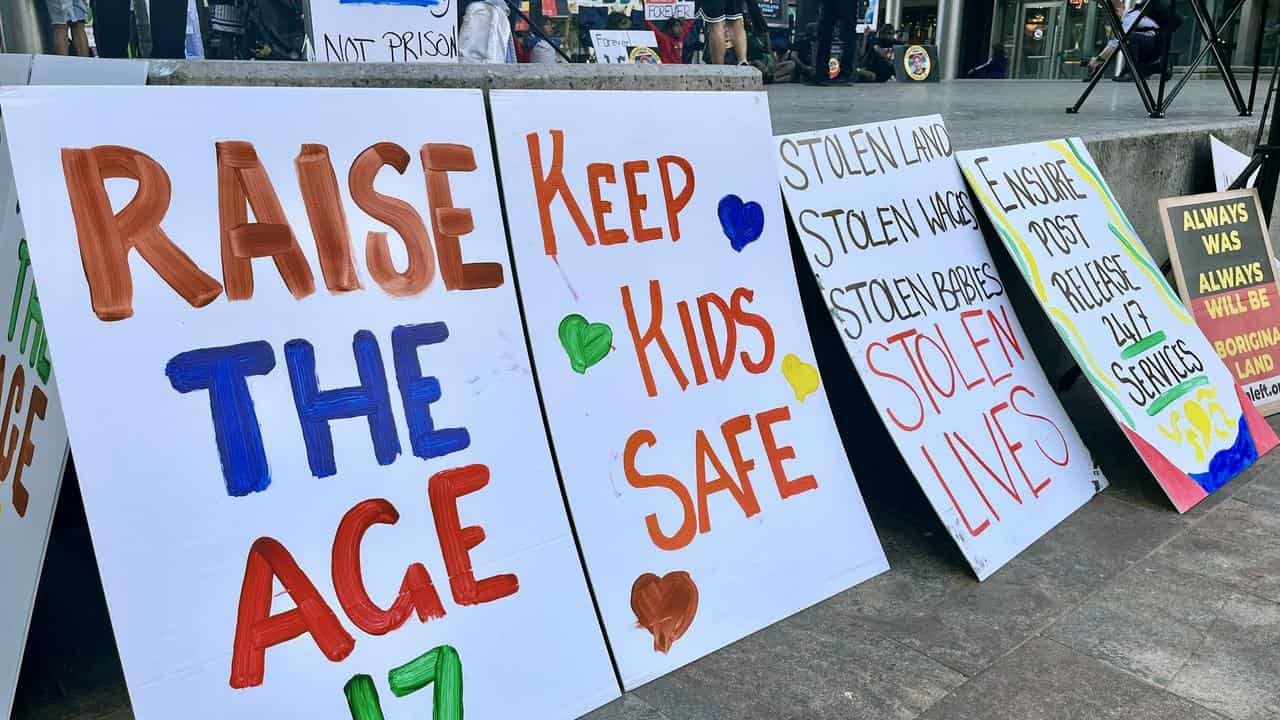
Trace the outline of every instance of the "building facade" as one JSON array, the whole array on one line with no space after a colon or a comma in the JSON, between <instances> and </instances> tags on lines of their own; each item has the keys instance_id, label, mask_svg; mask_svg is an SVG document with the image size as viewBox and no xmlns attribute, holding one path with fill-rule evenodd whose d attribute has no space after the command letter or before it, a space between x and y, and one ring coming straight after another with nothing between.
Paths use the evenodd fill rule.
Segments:
<instances>
[{"instance_id":1,"label":"building facade","mask_svg":"<svg viewBox=\"0 0 1280 720\"><path fill-rule=\"evenodd\" d=\"M1056 80L1083 78L1088 70L1083 65L1103 48L1110 36L1098 0L882 0L882 21L894 24L905 42L938 44L946 78L963 77L968 70L984 63L998 44L1009 60L1009 78ZM1262 62L1268 68L1275 60L1280 32L1280 3L1269 2L1265 19L1259 0L1249 0L1224 31L1232 64L1240 68L1252 65L1259 23L1263 25ZM1175 67L1190 63L1205 45L1186 1L1176 5L1185 22L1173 37L1171 56ZM1231 8L1232 0L1207 0L1207 5L1215 22L1221 22ZM1134 0L1125 0L1125 7L1131 7Z\"/></svg>"}]
</instances>

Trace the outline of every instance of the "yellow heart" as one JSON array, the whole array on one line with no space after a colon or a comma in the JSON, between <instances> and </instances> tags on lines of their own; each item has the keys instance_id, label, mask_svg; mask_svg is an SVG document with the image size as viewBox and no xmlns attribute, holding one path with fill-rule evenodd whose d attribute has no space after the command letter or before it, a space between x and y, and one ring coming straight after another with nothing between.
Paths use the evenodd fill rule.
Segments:
<instances>
[{"instance_id":1,"label":"yellow heart","mask_svg":"<svg viewBox=\"0 0 1280 720\"><path fill-rule=\"evenodd\" d=\"M789 353L784 356L781 365L782 373L791 387L798 401L803 402L808 395L817 391L820 384L820 375L814 366L802 360L794 354Z\"/></svg>"}]
</instances>

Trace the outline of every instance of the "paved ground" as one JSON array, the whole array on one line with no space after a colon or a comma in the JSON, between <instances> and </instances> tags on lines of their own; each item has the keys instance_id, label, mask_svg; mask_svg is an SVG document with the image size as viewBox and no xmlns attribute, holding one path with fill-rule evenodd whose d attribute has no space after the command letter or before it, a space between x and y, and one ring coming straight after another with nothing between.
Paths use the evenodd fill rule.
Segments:
<instances>
[{"instance_id":1,"label":"paved ground","mask_svg":"<svg viewBox=\"0 0 1280 720\"><path fill-rule=\"evenodd\" d=\"M1098 139L1161 128L1181 130L1216 129L1238 125L1256 127L1256 119L1237 117L1223 85L1217 80L1192 80L1178 97L1166 119L1148 120L1134 86L1107 81L1099 84L1078 115L1066 115L1065 108L1072 104L1086 85L1073 81L1003 81L963 81L934 84L870 84L817 88L796 84L768 86L775 134L937 113L943 114L958 148L1007 144L1076 135ZM1261 80L1256 103L1259 113L1266 95L1266 82Z\"/></svg>"},{"instance_id":2,"label":"paved ground","mask_svg":"<svg viewBox=\"0 0 1280 720\"><path fill-rule=\"evenodd\" d=\"M1113 485L983 584L978 584L897 457L866 451L888 441L864 443L850 455L893 570L640 688L588 717L592 720L768 719L983 720L1203 720L1280 718L1280 450L1184 516L1174 511L1089 388L1081 382L1064 397L1072 418ZM960 147L1078 134L1093 137L1151 127L1152 122L1183 130L1254 122L1232 119L1222 87L1208 82L1191 84L1171 120L1147 121L1131 87L1105 83L1079 118L1061 113L1081 84L1008 82L927 86L781 87L769 90L777 132L942 111ZM48 591L95 575L74 493L68 493L59 514L61 528L50 550L64 577L45 579L37 611L35 638L22 681L16 718L126 720L132 717L110 638L100 633L105 613L99 596ZM865 395L846 368L823 365L824 383L843 421L884 433L865 408ZM817 345L839 340L818 336Z\"/></svg>"}]
</instances>

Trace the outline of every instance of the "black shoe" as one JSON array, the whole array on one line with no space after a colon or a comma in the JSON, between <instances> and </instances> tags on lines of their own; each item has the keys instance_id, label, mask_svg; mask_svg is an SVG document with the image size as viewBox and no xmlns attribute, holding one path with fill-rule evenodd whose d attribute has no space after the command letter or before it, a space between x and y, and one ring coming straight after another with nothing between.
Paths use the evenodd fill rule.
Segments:
<instances>
[{"instance_id":1,"label":"black shoe","mask_svg":"<svg viewBox=\"0 0 1280 720\"><path fill-rule=\"evenodd\" d=\"M1127 70L1120 75L1113 77L1113 82L1134 82L1134 76Z\"/></svg>"}]
</instances>

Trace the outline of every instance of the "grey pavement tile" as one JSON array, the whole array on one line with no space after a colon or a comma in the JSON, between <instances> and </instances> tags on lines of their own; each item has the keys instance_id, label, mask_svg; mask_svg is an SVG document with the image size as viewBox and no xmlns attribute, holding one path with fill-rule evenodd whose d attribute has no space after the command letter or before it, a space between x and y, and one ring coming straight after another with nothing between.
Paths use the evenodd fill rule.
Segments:
<instances>
[{"instance_id":1,"label":"grey pavement tile","mask_svg":"<svg viewBox=\"0 0 1280 720\"><path fill-rule=\"evenodd\" d=\"M1251 471L1252 479L1246 487L1236 493L1235 498L1250 505L1280 513L1280 449L1276 449L1262 458ZM1280 420L1280 416L1272 417L1273 425Z\"/></svg>"},{"instance_id":2,"label":"grey pavement tile","mask_svg":"<svg viewBox=\"0 0 1280 720\"><path fill-rule=\"evenodd\" d=\"M1220 720L1218 715L1095 659L1084 656L1048 639L1034 638L949 695L920 717L925 720Z\"/></svg>"},{"instance_id":3,"label":"grey pavement tile","mask_svg":"<svg viewBox=\"0 0 1280 720\"><path fill-rule=\"evenodd\" d=\"M964 681L965 677L858 624L855 619L836 613L819 613L811 610L774 625L698 661L638 688L634 693L671 720L814 720L860 718L910 720Z\"/></svg>"},{"instance_id":4,"label":"grey pavement tile","mask_svg":"<svg viewBox=\"0 0 1280 720\"><path fill-rule=\"evenodd\" d=\"M133 716L127 693L123 685L119 686L86 690L82 689L60 697L46 697L37 702L16 703L13 713L14 720L132 720Z\"/></svg>"},{"instance_id":5,"label":"grey pavement tile","mask_svg":"<svg viewBox=\"0 0 1280 720\"><path fill-rule=\"evenodd\" d=\"M1153 563L1144 563L1123 574L1118 580L1055 623L1043 634L1080 652L1102 660L1166 688L1205 641L1229 601L1239 596L1224 586L1195 575Z\"/></svg>"},{"instance_id":6,"label":"grey pavement tile","mask_svg":"<svg viewBox=\"0 0 1280 720\"><path fill-rule=\"evenodd\" d=\"M620 698L584 716L579 720L667 720L663 714L633 694L629 693Z\"/></svg>"},{"instance_id":7,"label":"grey pavement tile","mask_svg":"<svg viewBox=\"0 0 1280 720\"><path fill-rule=\"evenodd\" d=\"M1280 513L1232 499L1223 503L1190 529L1159 550L1153 557L1155 561L1189 572L1195 573L1275 602L1280 602L1280 519Z\"/></svg>"},{"instance_id":8,"label":"grey pavement tile","mask_svg":"<svg viewBox=\"0 0 1280 720\"><path fill-rule=\"evenodd\" d=\"M1112 578L1187 527L1174 513L1148 509L1105 497L1095 498L980 585L966 567L954 562L937 546L953 542L940 531L929 535L899 525L903 520L877 518L892 570L828 602L863 621L872 628L966 675L976 674Z\"/></svg>"},{"instance_id":9,"label":"grey pavement tile","mask_svg":"<svg viewBox=\"0 0 1280 720\"><path fill-rule=\"evenodd\" d=\"M1280 717L1280 605L1250 596L1234 595L1224 600L1218 620L1209 630L1206 640L1168 686L1169 690L1235 720L1262 720Z\"/></svg>"}]
</instances>

